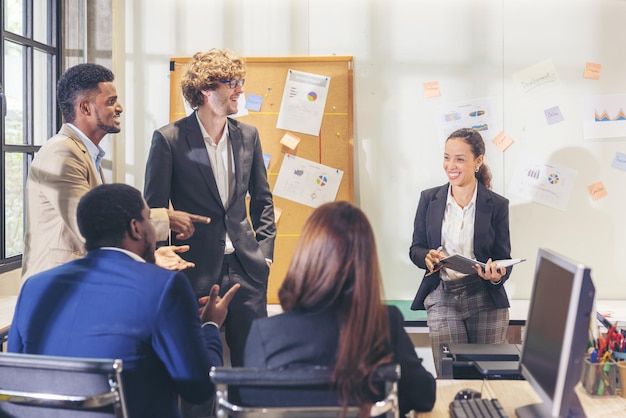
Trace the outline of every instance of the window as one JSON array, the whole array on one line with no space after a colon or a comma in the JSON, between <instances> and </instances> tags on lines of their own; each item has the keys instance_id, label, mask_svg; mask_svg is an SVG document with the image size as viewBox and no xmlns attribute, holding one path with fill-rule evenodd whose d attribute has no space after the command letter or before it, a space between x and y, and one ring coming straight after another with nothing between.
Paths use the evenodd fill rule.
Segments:
<instances>
[{"instance_id":1,"label":"window","mask_svg":"<svg viewBox=\"0 0 626 418\"><path fill-rule=\"evenodd\" d=\"M1 161L0 206L2 217L0 221L0 272L20 267L23 247L25 192L24 188L30 164L35 153L45 140L55 133L59 123L59 116L56 109L55 88L60 66L60 41L59 30L61 0L0 0L1 4L0 63L0 115Z\"/></svg>"}]
</instances>

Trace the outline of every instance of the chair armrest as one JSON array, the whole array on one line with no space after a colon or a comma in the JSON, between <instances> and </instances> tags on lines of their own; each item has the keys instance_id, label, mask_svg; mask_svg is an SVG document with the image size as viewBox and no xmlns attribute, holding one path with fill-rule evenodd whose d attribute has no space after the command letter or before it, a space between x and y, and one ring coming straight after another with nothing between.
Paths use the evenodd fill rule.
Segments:
<instances>
[{"instance_id":1,"label":"chair armrest","mask_svg":"<svg viewBox=\"0 0 626 418\"><path fill-rule=\"evenodd\" d=\"M327 367L317 366L310 367L271 369L250 368L238 367L239 368L217 367L212 367L209 374L214 384L242 385L253 386L308 385L319 385L328 384L333 371ZM399 364L392 363L382 365L376 369L373 375L373 382L397 382L400 378L400 368Z\"/></svg>"},{"instance_id":2,"label":"chair armrest","mask_svg":"<svg viewBox=\"0 0 626 418\"><path fill-rule=\"evenodd\" d=\"M108 392L96 395L84 396L56 395L57 394L39 393L0 389L0 401L26 405L51 407L69 409L93 409L114 404L119 402L119 395L115 392Z\"/></svg>"},{"instance_id":3,"label":"chair armrest","mask_svg":"<svg viewBox=\"0 0 626 418\"><path fill-rule=\"evenodd\" d=\"M271 386L298 385L313 385L328 384L332 371L324 367L314 367L283 369L236 368L220 367L212 367L209 373L209 375L214 384L240 385L251 386Z\"/></svg>"}]
</instances>

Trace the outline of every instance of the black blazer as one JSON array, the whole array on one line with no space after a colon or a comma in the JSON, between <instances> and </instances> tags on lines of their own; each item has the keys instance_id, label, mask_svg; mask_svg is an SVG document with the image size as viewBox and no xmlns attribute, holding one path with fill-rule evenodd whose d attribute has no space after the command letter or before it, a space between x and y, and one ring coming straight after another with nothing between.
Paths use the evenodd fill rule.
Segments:
<instances>
[{"instance_id":1,"label":"black blazer","mask_svg":"<svg viewBox=\"0 0 626 418\"><path fill-rule=\"evenodd\" d=\"M184 254L184 258L195 263L196 267L185 271L197 295L206 295L212 285L216 283L222 266L226 231L228 231L239 259L248 276L253 280L262 283L267 281L269 270L265 259L273 259L275 232L273 201L267 178L258 131L255 127L232 119L227 120L235 167L235 184L227 210L222 203L201 131L195 113L155 131L146 168L145 189L145 199L150 207L168 207L170 200L174 209L210 217L212 221L208 224L195 223L195 234L188 240L178 241L172 233L172 244L177 245L190 245L190 250ZM246 209L246 193L250 194L250 218L252 226L248 220Z\"/></svg>"},{"instance_id":2,"label":"black blazer","mask_svg":"<svg viewBox=\"0 0 626 418\"><path fill-rule=\"evenodd\" d=\"M330 367L334 365L338 347L339 325L336 317L331 310L315 313L309 313L293 310L280 315L254 320L248 336L244 356L244 367L270 368L274 369L288 366L292 367L321 365ZM420 411L430 411L434 405L436 394L435 378L422 366L422 359L417 357L413 344L404 329L404 320L401 313L396 307L388 306L390 333L390 347L394 354L393 362L399 363L401 367L401 378L398 386L399 394L399 404L402 416L411 410Z\"/></svg>"},{"instance_id":3,"label":"black blazer","mask_svg":"<svg viewBox=\"0 0 626 418\"><path fill-rule=\"evenodd\" d=\"M486 262L490 257L494 260L510 258L509 209L507 199L491 191L479 182L477 187L476 210L474 229L474 253L478 261ZM414 264L427 271L425 260L426 255L430 249L437 249L441 244L441 232L447 198L449 183L448 184L423 191L421 194L414 222L413 240L410 249L410 257ZM412 310L425 310L424 299L440 284L439 272L423 278L411 307ZM506 292L503 286L511 273L512 267L509 267L500 284L494 285L486 281L482 281L496 308L506 308L510 306Z\"/></svg>"}]
</instances>

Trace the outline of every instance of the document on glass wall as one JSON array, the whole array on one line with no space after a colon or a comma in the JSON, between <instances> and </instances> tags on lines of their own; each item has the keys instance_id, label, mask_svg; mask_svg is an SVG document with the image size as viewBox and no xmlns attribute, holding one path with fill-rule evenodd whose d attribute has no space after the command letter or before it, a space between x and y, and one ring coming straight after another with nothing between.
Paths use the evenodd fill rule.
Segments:
<instances>
[{"instance_id":1,"label":"document on glass wall","mask_svg":"<svg viewBox=\"0 0 626 418\"><path fill-rule=\"evenodd\" d=\"M568 202L573 190L575 181L577 175L577 171L565 166L539 159L527 154L521 154L517 161L515 169L509 185L509 194L530 200L543 205L564 211L567 209Z\"/></svg>"}]
</instances>

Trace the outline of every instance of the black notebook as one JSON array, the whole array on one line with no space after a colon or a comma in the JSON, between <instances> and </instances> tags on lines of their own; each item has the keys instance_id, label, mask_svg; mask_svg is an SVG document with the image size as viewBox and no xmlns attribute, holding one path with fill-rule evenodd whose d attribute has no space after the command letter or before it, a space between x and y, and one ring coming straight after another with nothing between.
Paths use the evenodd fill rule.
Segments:
<instances>
[{"instance_id":1,"label":"black notebook","mask_svg":"<svg viewBox=\"0 0 626 418\"><path fill-rule=\"evenodd\" d=\"M436 266L436 270L444 267L466 274L471 274L475 273L473 266L477 264L480 265L484 270L486 263L471 259L458 254L454 254L443 259ZM505 259L503 260L493 260L492 262L497 264L500 267L509 267L522 262L526 259Z\"/></svg>"}]
</instances>

